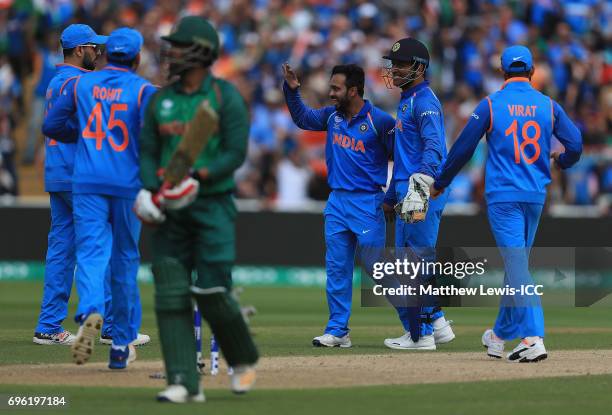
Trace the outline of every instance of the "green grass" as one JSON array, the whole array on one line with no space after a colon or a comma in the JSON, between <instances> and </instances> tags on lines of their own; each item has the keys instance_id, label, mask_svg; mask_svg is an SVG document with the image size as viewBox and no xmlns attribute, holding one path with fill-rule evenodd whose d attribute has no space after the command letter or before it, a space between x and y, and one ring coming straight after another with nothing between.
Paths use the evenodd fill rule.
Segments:
<instances>
[{"instance_id":1,"label":"green grass","mask_svg":"<svg viewBox=\"0 0 612 415\"><path fill-rule=\"evenodd\" d=\"M242 304L254 304L259 312L252 320L252 329L261 352L265 356L298 355L322 355L332 353L352 354L381 353L402 353L384 348L382 342L383 338L399 336L402 332L394 310L390 308L363 308L359 306L358 291L355 292L351 325L351 335L354 345L352 349L334 350L313 348L310 343L312 337L322 334L328 313L323 288L293 288L247 287L241 299ZM33 344L31 340L38 316L43 286L37 282L0 282L0 365L27 363L48 363L69 361L68 349L61 347L45 347ZM612 330L609 323L610 308L556 308L545 310L547 326L550 332L546 339L547 348L554 349L612 348ZM480 336L485 328L491 326L496 315L495 308L453 308L447 310L447 316L455 321L454 327L458 337L452 344L441 346L444 351L481 351ZM143 322L141 331L152 336L152 345L139 349L139 360L160 359L159 346L153 310L153 286L144 284L141 288L143 308ZM76 325L71 321L76 305L72 300L65 328L73 331ZM93 361L106 361L107 354L96 352ZM565 330L579 328L585 332L569 336ZM208 331L205 327L205 342ZM609 330L601 332L601 327Z\"/></svg>"},{"instance_id":2,"label":"green grass","mask_svg":"<svg viewBox=\"0 0 612 415\"><path fill-rule=\"evenodd\" d=\"M612 376L583 376L563 378L425 385L360 387L341 389L293 390L257 390L248 396L234 397L226 390L207 391L208 403L198 411L217 414L310 414L314 412L356 414L366 413L425 412L435 414L515 414L519 411L532 414L608 413L612 403ZM388 353L402 353L384 348L382 341L385 337L399 335L401 330L393 308L360 308L357 291L354 298L351 336L355 346L351 349L315 349L309 344L313 336L321 334L326 320L327 310L323 288L280 288L248 287L242 297L242 304L254 304L259 312L252 320L252 328L262 355L268 356ZM42 287L40 282L0 282L0 365L70 362L68 348L36 346L31 341L39 310ZM157 389L137 388L112 388L38 385L12 386L0 384L0 394L61 394L68 398L71 406L56 413L83 413L98 408L106 413L191 414L195 411L194 405L170 406L157 404L153 399ZM610 308L546 308L545 313L549 334L546 339L547 348L552 351L562 349L612 349L612 329L609 322ZM481 351L480 336L484 328L491 326L496 315L495 308L458 308L447 310L448 317L455 321L456 341L440 348L445 351ZM143 285L141 290L143 306L143 331L153 337L153 344L139 349L139 360L161 359L153 310L153 286ZM76 303L71 302L66 328L74 330L73 317ZM107 360L106 347L100 346L92 361ZM20 409L17 413L41 413Z\"/></svg>"},{"instance_id":3,"label":"green grass","mask_svg":"<svg viewBox=\"0 0 612 415\"><path fill-rule=\"evenodd\" d=\"M98 413L155 415L159 414L188 415L203 413L219 415L256 414L269 414L310 415L314 413L371 414L391 414L398 413L472 415L482 414L511 415L522 413L533 415L544 414L563 415L608 413L612 402L608 393L612 388L612 375L508 381L438 384L428 385L360 387L345 389L277 390L257 390L245 396L234 396L228 391L217 390L207 391L207 404L172 405L155 403L154 398L156 390L145 388L119 388L38 386L34 387L0 385L0 393L4 396L13 394L47 396L65 396L69 407L42 413L80 414L89 413L93 410ZM40 409L34 410L19 409L2 413L41 413Z\"/></svg>"}]
</instances>

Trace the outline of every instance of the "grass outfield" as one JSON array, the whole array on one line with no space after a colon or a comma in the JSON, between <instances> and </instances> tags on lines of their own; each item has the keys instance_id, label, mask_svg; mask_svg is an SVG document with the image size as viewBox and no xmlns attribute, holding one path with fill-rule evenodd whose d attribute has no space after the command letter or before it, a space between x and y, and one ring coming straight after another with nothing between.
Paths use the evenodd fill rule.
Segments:
<instances>
[{"instance_id":1,"label":"grass outfield","mask_svg":"<svg viewBox=\"0 0 612 415\"><path fill-rule=\"evenodd\" d=\"M322 334L327 313L324 291L319 288L289 288L247 287L241 299L242 304L254 304L259 312L252 320L252 329L262 356L319 355L332 353L357 354L403 353L385 348L382 343L384 338L403 334L393 308L360 308L358 292L355 292L351 325L351 336L354 346L350 349L335 350L314 348L310 345L312 337ZM31 340L39 312L43 284L36 282L0 282L0 365L27 363L49 363L70 362L66 348L56 347L45 347L33 344ZM548 333L545 346L550 349L612 349L612 331L609 308L559 308L545 310ZM458 337L452 344L440 346L441 350L452 352L463 351L481 351L480 337L484 329L491 326L496 315L495 308L455 308L446 310L448 318L455 321L454 329ZM154 344L139 349L139 359L150 360L160 358L153 308L153 286L143 284L141 291L143 310L142 332L151 335ZM70 305L69 317L64 328L75 331L75 324L71 321L76 306L73 300ZM92 361L104 361L107 357L105 353L95 353ZM205 339L209 331L205 328Z\"/></svg>"},{"instance_id":2,"label":"grass outfield","mask_svg":"<svg viewBox=\"0 0 612 415\"><path fill-rule=\"evenodd\" d=\"M612 405L612 375L540 379L401 386L377 386L342 389L278 390L259 390L247 396L234 398L224 390L207 391L208 402L204 410L213 414L233 413L284 413L297 414L323 410L327 412L341 410L347 413L379 413L383 410L413 410L426 409L431 413L462 414L491 413L491 405L495 405L495 414L514 413L525 410L531 413L607 413ZM262 356L314 356L334 354L391 354L404 352L387 349L382 345L383 338L402 334L399 323L392 308L361 308L357 291L351 321L353 349L317 349L310 345L311 338L322 333L327 313L324 292L319 288L287 288L247 287L241 299L242 304L254 304L259 312L252 320L252 328ZM0 365L70 362L68 348L37 346L31 341L39 310L42 287L41 282L0 282ZM609 308L550 308L545 310L548 330L546 344L554 360L554 349L612 349L612 331ZM0 385L0 393L28 393L47 394L55 391L68 397L71 402L69 412L82 413L87 409L98 407L113 413L171 413L151 400L157 389L137 388L122 389L86 387L16 386ZM496 314L496 309L448 309L447 317L455 321L454 329L458 337L453 343L439 347L446 352L482 352L480 337L484 328L491 326ZM139 349L139 360L160 360L160 355L153 310L153 286L144 284L141 288L143 308L143 323L141 331L151 335L153 344ZM99 347L92 361L106 361L106 348ZM193 407L173 407L172 413L193 413ZM70 330L76 329L70 319L64 326ZM75 305L72 301L69 315L73 317Z\"/></svg>"},{"instance_id":3,"label":"grass outfield","mask_svg":"<svg viewBox=\"0 0 612 415\"><path fill-rule=\"evenodd\" d=\"M564 415L609 413L611 403L612 375L565 378L534 379L519 381L505 381L403 386L361 387L346 389L276 390L256 390L248 395L235 397L228 391L207 391L207 404L170 405L157 403L152 398L157 390L144 388L135 389L65 387L43 386L35 388L36 394L50 396L65 396L69 407L56 410L46 410L42 413L82 414L95 412L113 414L155 414L191 415L198 413L221 415L249 414L253 415L266 414L310 415L314 413L373 414L415 413L464 415L514 415L521 413L533 415L544 414ZM3 395L31 393L33 389L21 386L1 385L0 390ZM21 408L8 413L41 413L40 409L30 411Z\"/></svg>"}]
</instances>

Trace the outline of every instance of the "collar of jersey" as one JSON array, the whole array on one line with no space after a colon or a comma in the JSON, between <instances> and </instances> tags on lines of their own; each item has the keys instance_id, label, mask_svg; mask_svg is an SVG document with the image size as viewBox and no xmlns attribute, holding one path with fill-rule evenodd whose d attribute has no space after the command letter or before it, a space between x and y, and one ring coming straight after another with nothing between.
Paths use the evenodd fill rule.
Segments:
<instances>
[{"instance_id":1,"label":"collar of jersey","mask_svg":"<svg viewBox=\"0 0 612 415\"><path fill-rule=\"evenodd\" d=\"M130 67L126 65L122 65L114 62L106 65L103 69L108 70L117 70L121 71L132 72L131 67Z\"/></svg>"},{"instance_id":2,"label":"collar of jersey","mask_svg":"<svg viewBox=\"0 0 612 415\"><path fill-rule=\"evenodd\" d=\"M91 72L91 71L84 68L79 67L75 65L67 63L60 63L55 65L58 70L62 70L74 69L84 73Z\"/></svg>"},{"instance_id":3,"label":"collar of jersey","mask_svg":"<svg viewBox=\"0 0 612 415\"><path fill-rule=\"evenodd\" d=\"M504 82L500 89L503 89L510 85L514 84L519 85L524 85L524 83L530 84L530 82L528 78L524 77L512 77L514 78L510 78Z\"/></svg>"},{"instance_id":4,"label":"collar of jersey","mask_svg":"<svg viewBox=\"0 0 612 415\"><path fill-rule=\"evenodd\" d=\"M349 120L347 120L344 114L337 111L334 112L339 115L345 120L349 123L353 120L363 117L366 117L368 113L372 110L372 105L369 100L364 100L364 104L359 113L354 116Z\"/></svg>"},{"instance_id":5,"label":"collar of jersey","mask_svg":"<svg viewBox=\"0 0 612 415\"><path fill-rule=\"evenodd\" d=\"M209 73L204 79L200 87L199 92L204 93L209 92L207 91L211 88L212 78L213 78L211 73ZM182 87L180 80L174 83L174 88L177 92L182 93L184 93Z\"/></svg>"},{"instance_id":6,"label":"collar of jersey","mask_svg":"<svg viewBox=\"0 0 612 415\"><path fill-rule=\"evenodd\" d=\"M423 82L406 90L401 93L401 98L405 98L415 94L419 91L425 88L429 87L429 82L428 80L424 80Z\"/></svg>"}]
</instances>

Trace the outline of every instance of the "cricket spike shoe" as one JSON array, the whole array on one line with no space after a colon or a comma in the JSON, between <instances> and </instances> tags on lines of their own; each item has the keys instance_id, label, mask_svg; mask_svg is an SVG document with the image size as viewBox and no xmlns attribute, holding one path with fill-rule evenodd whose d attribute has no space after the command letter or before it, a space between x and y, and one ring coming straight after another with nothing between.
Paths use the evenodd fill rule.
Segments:
<instances>
[{"instance_id":1,"label":"cricket spike shoe","mask_svg":"<svg viewBox=\"0 0 612 415\"><path fill-rule=\"evenodd\" d=\"M435 342L434 335L421 336L417 342L414 342L411 337L409 332L406 332L404 335L397 338L388 338L384 340L384 345L392 349L401 350L436 350L436 346Z\"/></svg>"},{"instance_id":2,"label":"cricket spike shoe","mask_svg":"<svg viewBox=\"0 0 612 415\"><path fill-rule=\"evenodd\" d=\"M177 384L172 385L168 385L166 389L162 391L157 394L157 401L160 402L181 403L194 402L205 402L206 399L201 386L200 386L198 394L194 395L190 395L187 389L183 385Z\"/></svg>"},{"instance_id":3,"label":"cricket spike shoe","mask_svg":"<svg viewBox=\"0 0 612 415\"><path fill-rule=\"evenodd\" d=\"M243 394L247 392L252 389L255 383L256 379L256 371L254 366L248 365L239 365L232 368L231 381L231 389L233 393L238 394Z\"/></svg>"},{"instance_id":4,"label":"cricket spike shoe","mask_svg":"<svg viewBox=\"0 0 612 415\"><path fill-rule=\"evenodd\" d=\"M312 341L313 346L318 347L333 347L350 348L352 345L350 338L348 334L342 337L338 337L328 333L323 334L325 335L314 337Z\"/></svg>"},{"instance_id":5,"label":"cricket spike shoe","mask_svg":"<svg viewBox=\"0 0 612 415\"><path fill-rule=\"evenodd\" d=\"M79 329L74 342L71 346L71 351L74 362L78 365L86 363L92 355L95 341L98 337L101 329L103 320L101 315L97 313L92 313L85 319Z\"/></svg>"},{"instance_id":6,"label":"cricket spike shoe","mask_svg":"<svg viewBox=\"0 0 612 415\"><path fill-rule=\"evenodd\" d=\"M64 330L65 331L50 334L46 333L35 332L33 339L33 343L41 345L64 345L69 346L73 344L76 338L70 331Z\"/></svg>"},{"instance_id":7,"label":"cricket spike shoe","mask_svg":"<svg viewBox=\"0 0 612 415\"><path fill-rule=\"evenodd\" d=\"M125 369L131 363L136 360L136 351L134 346L130 344L123 350L117 349L112 346L110 350L109 365L108 364L109 369Z\"/></svg>"},{"instance_id":8,"label":"cricket spike shoe","mask_svg":"<svg viewBox=\"0 0 612 415\"><path fill-rule=\"evenodd\" d=\"M151 339L149 335L138 333L137 338L131 343L132 345L137 347L145 345L149 343ZM112 337L111 335L103 334L100 338L99 340L101 344L107 345L111 345L112 343Z\"/></svg>"},{"instance_id":9,"label":"cricket spike shoe","mask_svg":"<svg viewBox=\"0 0 612 415\"><path fill-rule=\"evenodd\" d=\"M547 359L547 352L544 346L543 340L539 336L534 338L523 338L514 350L508 354L507 357L510 362L527 363L534 363Z\"/></svg>"},{"instance_id":10,"label":"cricket spike shoe","mask_svg":"<svg viewBox=\"0 0 612 415\"><path fill-rule=\"evenodd\" d=\"M451 324L454 322L451 320L446 320L444 316L443 316L432 322L434 333L434 339L436 344L444 344L449 343L455 339L455 335L452 329Z\"/></svg>"},{"instance_id":11,"label":"cricket spike shoe","mask_svg":"<svg viewBox=\"0 0 612 415\"><path fill-rule=\"evenodd\" d=\"M482 342L483 346L487 349L487 355L490 357L500 359L503 357L504 349L504 341L498 338L494 333L493 329L487 329L484 333L482 337Z\"/></svg>"}]
</instances>

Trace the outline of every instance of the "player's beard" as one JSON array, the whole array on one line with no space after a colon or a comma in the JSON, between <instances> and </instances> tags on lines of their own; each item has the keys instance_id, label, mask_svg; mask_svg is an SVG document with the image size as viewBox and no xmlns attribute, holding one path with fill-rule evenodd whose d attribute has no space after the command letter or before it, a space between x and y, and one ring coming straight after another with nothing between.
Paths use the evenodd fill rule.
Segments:
<instances>
[{"instance_id":1,"label":"player's beard","mask_svg":"<svg viewBox=\"0 0 612 415\"><path fill-rule=\"evenodd\" d=\"M345 114L348 112L350 101L346 95L342 96L343 97L337 96L335 97L337 101L335 107L338 112Z\"/></svg>"},{"instance_id":2,"label":"player's beard","mask_svg":"<svg viewBox=\"0 0 612 415\"><path fill-rule=\"evenodd\" d=\"M87 70L92 71L96 69L96 58L92 58L87 54L86 53L83 57L83 68Z\"/></svg>"}]
</instances>

